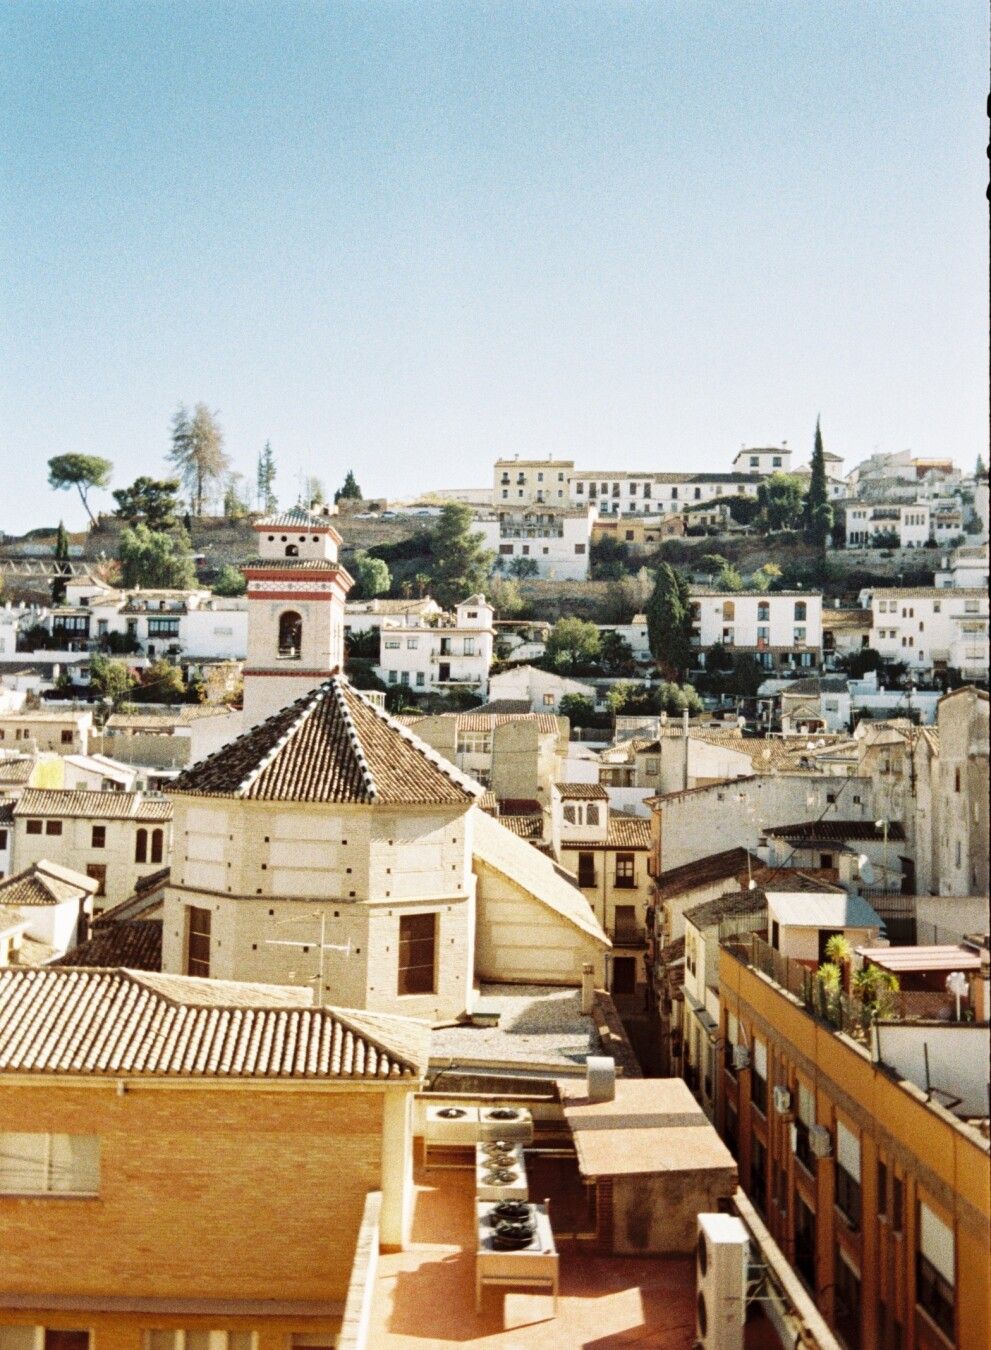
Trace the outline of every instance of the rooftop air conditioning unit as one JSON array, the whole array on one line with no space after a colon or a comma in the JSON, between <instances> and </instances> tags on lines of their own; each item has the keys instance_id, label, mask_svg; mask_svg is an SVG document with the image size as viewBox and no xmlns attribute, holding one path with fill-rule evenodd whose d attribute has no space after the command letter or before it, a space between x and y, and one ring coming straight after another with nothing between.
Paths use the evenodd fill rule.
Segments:
<instances>
[{"instance_id":1,"label":"rooftop air conditioning unit","mask_svg":"<svg viewBox=\"0 0 991 1350\"><path fill-rule=\"evenodd\" d=\"M830 1133L827 1127L820 1125L811 1125L808 1130L810 1151L818 1158L828 1158L832 1151L832 1141Z\"/></svg>"},{"instance_id":2,"label":"rooftop air conditioning unit","mask_svg":"<svg viewBox=\"0 0 991 1350\"><path fill-rule=\"evenodd\" d=\"M697 1261L696 1342L703 1350L743 1350L749 1244L746 1229L739 1218L727 1214L710 1213L698 1215Z\"/></svg>"},{"instance_id":3,"label":"rooftop air conditioning unit","mask_svg":"<svg viewBox=\"0 0 991 1350\"><path fill-rule=\"evenodd\" d=\"M773 1102L774 1110L779 1114L785 1114L790 1110L791 1102L791 1093L784 1087L776 1085L773 1089Z\"/></svg>"},{"instance_id":4,"label":"rooftop air conditioning unit","mask_svg":"<svg viewBox=\"0 0 991 1350\"><path fill-rule=\"evenodd\" d=\"M429 1144L453 1146L474 1145L480 1137L479 1110L477 1106L449 1105L428 1105L426 1110L425 1131L425 1142Z\"/></svg>"},{"instance_id":5,"label":"rooftop air conditioning unit","mask_svg":"<svg viewBox=\"0 0 991 1350\"><path fill-rule=\"evenodd\" d=\"M749 1068L750 1064L750 1054L749 1050L745 1045L733 1045L732 1054L732 1063L734 1070L740 1071Z\"/></svg>"},{"instance_id":6,"label":"rooftop air conditioning unit","mask_svg":"<svg viewBox=\"0 0 991 1350\"><path fill-rule=\"evenodd\" d=\"M533 1138L533 1122L531 1112L525 1107L494 1106L480 1108L480 1137L483 1141L492 1140L503 1140L530 1143Z\"/></svg>"}]
</instances>

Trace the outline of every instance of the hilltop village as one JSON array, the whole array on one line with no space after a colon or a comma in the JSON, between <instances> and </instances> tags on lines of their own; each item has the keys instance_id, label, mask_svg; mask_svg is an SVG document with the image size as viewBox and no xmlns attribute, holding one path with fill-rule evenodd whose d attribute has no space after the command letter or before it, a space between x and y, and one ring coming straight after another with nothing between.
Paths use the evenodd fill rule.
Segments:
<instances>
[{"instance_id":1,"label":"hilltop village","mask_svg":"<svg viewBox=\"0 0 991 1350\"><path fill-rule=\"evenodd\" d=\"M313 478L281 505L268 447L250 501L193 422L179 478L140 478L95 512L113 466L85 455L51 460L51 487L77 489L91 518L84 532L46 525L0 541L0 1339L2 1349L245 1350L479 1345L977 1347L988 1343L990 982L988 923L988 471L909 453L877 454L848 470L816 431L807 465L786 446L739 449L722 472L598 470L561 458L499 458L485 487L441 486L413 501L364 496L353 471L334 494Z\"/></svg>"}]
</instances>

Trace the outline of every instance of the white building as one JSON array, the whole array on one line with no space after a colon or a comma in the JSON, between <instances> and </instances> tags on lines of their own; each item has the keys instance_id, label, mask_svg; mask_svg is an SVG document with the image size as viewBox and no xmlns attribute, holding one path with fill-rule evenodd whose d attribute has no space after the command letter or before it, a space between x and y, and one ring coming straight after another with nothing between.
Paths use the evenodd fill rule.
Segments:
<instances>
[{"instance_id":1,"label":"white building","mask_svg":"<svg viewBox=\"0 0 991 1350\"><path fill-rule=\"evenodd\" d=\"M455 686L475 691L482 700L487 696L495 633L493 608L481 594L470 597L457 606L454 614L440 616L402 615L386 618L379 629L380 651L376 675L388 685L402 685L424 692L443 692Z\"/></svg>"},{"instance_id":2,"label":"white building","mask_svg":"<svg viewBox=\"0 0 991 1350\"><path fill-rule=\"evenodd\" d=\"M822 658L822 592L724 592L713 589L693 587L691 591L692 646L703 654L715 645L752 654L764 668L819 666Z\"/></svg>"},{"instance_id":3,"label":"white building","mask_svg":"<svg viewBox=\"0 0 991 1350\"><path fill-rule=\"evenodd\" d=\"M988 595L985 589L931 587L910 589L887 588L861 593L863 599L869 595L872 613L871 644L886 660L905 662L911 672L954 669L966 679L986 679L988 674Z\"/></svg>"},{"instance_id":4,"label":"white building","mask_svg":"<svg viewBox=\"0 0 991 1350\"><path fill-rule=\"evenodd\" d=\"M401 621L425 620L440 616L443 612L441 606L429 596L413 599L386 599L378 598L362 601L348 601L345 605L344 630L346 635L377 631L385 624L397 620Z\"/></svg>"},{"instance_id":5,"label":"white building","mask_svg":"<svg viewBox=\"0 0 991 1350\"><path fill-rule=\"evenodd\" d=\"M545 504L561 508L568 506L568 477L574 466L574 460L536 459L525 459L516 456L496 460L494 467L492 504L495 509Z\"/></svg>"},{"instance_id":6,"label":"white building","mask_svg":"<svg viewBox=\"0 0 991 1350\"><path fill-rule=\"evenodd\" d=\"M646 615L637 613L629 624L597 624L601 638L612 632L628 643L633 653L634 659L641 663L650 663L652 659L649 644L649 638Z\"/></svg>"},{"instance_id":7,"label":"white building","mask_svg":"<svg viewBox=\"0 0 991 1350\"><path fill-rule=\"evenodd\" d=\"M924 547L933 534L932 510L927 502L869 503L847 503L844 509L847 547L875 547L885 545L893 547L914 548Z\"/></svg>"},{"instance_id":8,"label":"white building","mask_svg":"<svg viewBox=\"0 0 991 1350\"><path fill-rule=\"evenodd\" d=\"M739 473L757 474L762 477L777 473L789 473L790 469L792 451L785 444L781 447L759 448L743 448L734 456L733 467Z\"/></svg>"},{"instance_id":9,"label":"white building","mask_svg":"<svg viewBox=\"0 0 991 1350\"><path fill-rule=\"evenodd\" d=\"M113 638L128 639L131 653L152 661L166 656L176 664L187 661L242 660L247 651L247 599L219 597L206 590L149 589L117 590L77 581L67 587L66 604L50 609L43 624L55 638L62 638L58 648L67 652L113 650Z\"/></svg>"},{"instance_id":10,"label":"white building","mask_svg":"<svg viewBox=\"0 0 991 1350\"><path fill-rule=\"evenodd\" d=\"M572 474L570 480L571 502L574 507L595 506L601 516L646 515L667 515L692 505L726 502L734 496L756 498L760 477L757 473L654 473L581 471Z\"/></svg>"},{"instance_id":11,"label":"white building","mask_svg":"<svg viewBox=\"0 0 991 1350\"><path fill-rule=\"evenodd\" d=\"M496 554L496 570L512 573L514 562L523 558L537 567L534 575L562 580L587 580L589 572L592 528L597 513L591 508L575 510L542 510L500 511L496 515L479 519L477 523L485 548Z\"/></svg>"},{"instance_id":12,"label":"white building","mask_svg":"<svg viewBox=\"0 0 991 1350\"><path fill-rule=\"evenodd\" d=\"M558 712L562 698L567 695L575 695L589 699L594 705L597 693L594 685L569 678L531 666L524 665L503 671L491 678L489 684L490 699L494 702L527 702L533 712Z\"/></svg>"},{"instance_id":13,"label":"white building","mask_svg":"<svg viewBox=\"0 0 991 1350\"><path fill-rule=\"evenodd\" d=\"M940 588L958 588L962 587L987 589L989 582L989 549L987 543L979 546L963 546L955 550L952 555L941 559L941 569L935 573L935 585Z\"/></svg>"}]
</instances>

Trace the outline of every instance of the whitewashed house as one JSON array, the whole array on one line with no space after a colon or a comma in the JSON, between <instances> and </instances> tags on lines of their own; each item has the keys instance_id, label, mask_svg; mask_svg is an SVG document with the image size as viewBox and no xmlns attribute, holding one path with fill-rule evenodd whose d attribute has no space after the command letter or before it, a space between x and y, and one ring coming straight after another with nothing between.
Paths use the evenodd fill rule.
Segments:
<instances>
[{"instance_id":1,"label":"whitewashed house","mask_svg":"<svg viewBox=\"0 0 991 1350\"><path fill-rule=\"evenodd\" d=\"M499 510L496 514L479 518L476 525L483 538L484 547L496 555L496 571L511 573L514 561L523 559L536 568L534 575L562 580L587 580L589 571L592 529L596 514L593 507L573 510L534 506L523 509Z\"/></svg>"},{"instance_id":2,"label":"whitewashed house","mask_svg":"<svg viewBox=\"0 0 991 1350\"><path fill-rule=\"evenodd\" d=\"M474 691L483 700L487 695L495 638L493 606L479 594L467 598L457 606L453 615L428 616L403 614L387 618L379 629L380 652L375 674L388 685L403 685L422 692L443 692L457 686Z\"/></svg>"},{"instance_id":3,"label":"whitewashed house","mask_svg":"<svg viewBox=\"0 0 991 1350\"><path fill-rule=\"evenodd\" d=\"M986 679L988 674L988 595L986 589L966 587L921 587L917 588L882 588L862 593L862 599L869 596L872 613L871 644L885 659L904 662L911 671L917 673L941 669L958 670L965 679Z\"/></svg>"},{"instance_id":4,"label":"whitewashed house","mask_svg":"<svg viewBox=\"0 0 991 1350\"><path fill-rule=\"evenodd\" d=\"M778 667L817 667L822 660L822 592L734 592L694 587L690 591L692 645L701 655L717 644L728 650L751 653L766 670Z\"/></svg>"}]
</instances>

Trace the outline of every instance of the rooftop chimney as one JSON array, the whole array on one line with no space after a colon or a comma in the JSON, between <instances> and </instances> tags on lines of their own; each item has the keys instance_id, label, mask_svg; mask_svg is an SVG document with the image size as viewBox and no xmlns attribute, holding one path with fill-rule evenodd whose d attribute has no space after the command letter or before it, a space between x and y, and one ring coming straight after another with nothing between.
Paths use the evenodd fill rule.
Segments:
<instances>
[{"instance_id":1,"label":"rooftop chimney","mask_svg":"<svg viewBox=\"0 0 991 1350\"><path fill-rule=\"evenodd\" d=\"M592 963L584 963L582 967L582 975L580 1009L582 1014L588 1016L592 1015L594 1000L594 969Z\"/></svg>"},{"instance_id":2,"label":"rooftop chimney","mask_svg":"<svg viewBox=\"0 0 991 1350\"><path fill-rule=\"evenodd\" d=\"M615 1061L612 1057L598 1056L589 1056L586 1061L587 1079L587 1098L590 1103L614 1101L615 1097Z\"/></svg>"}]
</instances>

